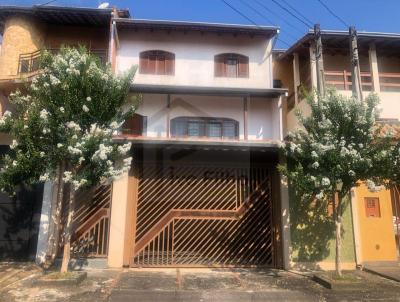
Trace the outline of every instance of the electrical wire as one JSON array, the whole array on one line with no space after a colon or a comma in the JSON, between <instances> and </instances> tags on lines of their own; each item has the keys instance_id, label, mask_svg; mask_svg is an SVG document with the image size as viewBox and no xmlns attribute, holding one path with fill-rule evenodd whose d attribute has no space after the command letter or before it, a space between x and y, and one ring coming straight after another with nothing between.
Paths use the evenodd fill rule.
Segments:
<instances>
[{"instance_id":1,"label":"electrical wire","mask_svg":"<svg viewBox=\"0 0 400 302\"><path fill-rule=\"evenodd\" d=\"M344 25L347 27L350 27L342 18L335 13L321 0L317 0L328 12L338 20Z\"/></svg>"},{"instance_id":2,"label":"electrical wire","mask_svg":"<svg viewBox=\"0 0 400 302\"><path fill-rule=\"evenodd\" d=\"M258 0L252 0L255 2L260 6L266 11L273 15L277 18L282 20L283 24L284 23L293 29L299 32L300 33L304 34L304 32L300 30L297 26L295 26L287 21L286 20L286 19L282 17L278 14L269 8L264 4Z\"/></svg>"},{"instance_id":3,"label":"electrical wire","mask_svg":"<svg viewBox=\"0 0 400 302\"><path fill-rule=\"evenodd\" d=\"M264 19L271 24L272 24L276 23L274 22L259 11L255 8L243 0L239 0L240 2L254 12L262 18ZM299 39L298 38L291 34L287 32L284 32L286 35L295 40Z\"/></svg>"},{"instance_id":4,"label":"electrical wire","mask_svg":"<svg viewBox=\"0 0 400 302\"><path fill-rule=\"evenodd\" d=\"M277 5L282 9L288 13L300 22L304 24L307 28L312 28L313 25L309 23L304 21L300 18L298 17L288 9L277 1L275 0L270 0Z\"/></svg>"},{"instance_id":5,"label":"electrical wire","mask_svg":"<svg viewBox=\"0 0 400 302\"><path fill-rule=\"evenodd\" d=\"M283 2L295 12L305 20L305 21L311 23L309 24L314 24L316 23L310 20L310 19L305 16L298 10L285 0L280 0Z\"/></svg>"},{"instance_id":6,"label":"electrical wire","mask_svg":"<svg viewBox=\"0 0 400 302\"><path fill-rule=\"evenodd\" d=\"M57 1L58 0L51 0L42 4L37 5L39 6L44 6Z\"/></svg>"},{"instance_id":7,"label":"electrical wire","mask_svg":"<svg viewBox=\"0 0 400 302\"><path fill-rule=\"evenodd\" d=\"M223 0L221 0L221 1L237 13L250 22L254 25L260 28L260 26L254 21L239 10L233 6L228 3L227 1ZM282 43L289 47L291 46L290 44L283 40L278 37L276 39Z\"/></svg>"},{"instance_id":8,"label":"electrical wire","mask_svg":"<svg viewBox=\"0 0 400 302\"><path fill-rule=\"evenodd\" d=\"M258 26L260 26L256 23L251 19L237 9L226 1L224 0L220 0L233 10L247 20L253 24L253 25Z\"/></svg>"}]
</instances>

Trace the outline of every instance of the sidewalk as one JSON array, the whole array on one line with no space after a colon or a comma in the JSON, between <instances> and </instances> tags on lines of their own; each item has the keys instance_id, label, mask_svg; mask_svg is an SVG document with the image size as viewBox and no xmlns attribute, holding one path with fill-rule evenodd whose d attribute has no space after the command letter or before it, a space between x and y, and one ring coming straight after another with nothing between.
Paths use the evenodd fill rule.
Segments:
<instances>
[{"instance_id":1,"label":"sidewalk","mask_svg":"<svg viewBox=\"0 0 400 302\"><path fill-rule=\"evenodd\" d=\"M81 302L91 301L102 302L118 302L125 301L152 302L175 301L202 302L213 301L217 302L278 301L330 301L334 302L345 301L386 301L400 302L400 283L385 279L369 273L357 271L358 275L363 279L362 288L355 290L329 290L312 281L309 277L297 273L277 270L247 269L121 269L117 270L107 269L91 269L87 271L89 277L77 286L71 286L61 285L49 287L35 285L35 276L12 284L2 291L0 290L0 302L54 302L58 301Z\"/></svg>"}]
</instances>

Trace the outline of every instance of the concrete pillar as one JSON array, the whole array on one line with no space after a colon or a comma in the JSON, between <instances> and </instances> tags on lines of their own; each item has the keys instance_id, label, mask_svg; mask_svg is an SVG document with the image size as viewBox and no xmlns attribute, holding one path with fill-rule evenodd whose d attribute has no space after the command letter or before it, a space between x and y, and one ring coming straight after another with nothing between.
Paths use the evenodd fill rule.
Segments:
<instances>
[{"instance_id":1,"label":"concrete pillar","mask_svg":"<svg viewBox=\"0 0 400 302\"><path fill-rule=\"evenodd\" d=\"M42 209L41 210L40 222L38 238L36 256L36 263L40 265L44 263L46 258L46 253L48 248L49 240L49 230L51 210L51 206L53 194L53 187L54 187L52 182L47 181L44 186L43 193Z\"/></svg>"},{"instance_id":2,"label":"concrete pillar","mask_svg":"<svg viewBox=\"0 0 400 302\"><path fill-rule=\"evenodd\" d=\"M290 269L291 263L291 243L290 224L290 220L289 197L288 186L287 181L285 181L281 176L280 183L281 210L282 245L283 263L283 268L287 270Z\"/></svg>"},{"instance_id":3,"label":"concrete pillar","mask_svg":"<svg viewBox=\"0 0 400 302\"><path fill-rule=\"evenodd\" d=\"M316 89L317 87L317 75L316 56L316 52L315 43L311 43L310 46L309 50L310 54L310 71L311 87L312 89Z\"/></svg>"},{"instance_id":4,"label":"concrete pillar","mask_svg":"<svg viewBox=\"0 0 400 302\"><path fill-rule=\"evenodd\" d=\"M357 266L362 264L361 241L360 226L358 209L357 204L357 192L355 188L354 187L351 191L351 205L352 221L354 240L355 252L356 262Z\"/></svg>"},{"instance_id":5,"label":"concrete pillar","mask_svg":"<svg viewBox=\"0 0 400 302\"><path fill-rule=\"evenodd\" d=\"M128 202L129 198L128 193L129 183L129 179L128 172L121 177L113 182L112 194L111 211L110 226L109 237L108 260L108 267L119 268L124 265L124 258L125 240L127 231L126 222L126 216L128 208Z\"/></svg>"},{"instance_id":6,"label":"concrete pillar","mask_svg":"<svg viewBox=\"0 0 400 302\"><path fill-rule=\"evenodd\" d=\"M375 43L371 43L369 47L369 60L370 68L372 83L372 87L374 92L379 93L380 91L380 83L378 65L376 49Z\"/></svg>"},{"instance_id":7,"label":"concrete pillar","mask_svg":"<svg viewBox=\"0 0 400 302\"><path fill-rule=\"evenodd\" d=\"M299 61L299 57L298 53L294 53L293 56L293 66L294 84L295 102L296 106L300 100L299 99L299 93L298 88L301 83L300 80L300 72Z\"/></svg>"}]
</instances>

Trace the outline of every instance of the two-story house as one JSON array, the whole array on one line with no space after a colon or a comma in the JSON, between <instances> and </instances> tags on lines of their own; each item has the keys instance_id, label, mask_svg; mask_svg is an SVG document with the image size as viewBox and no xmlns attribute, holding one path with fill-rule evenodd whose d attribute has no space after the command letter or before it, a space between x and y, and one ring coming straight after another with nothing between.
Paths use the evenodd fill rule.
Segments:
<instances>
[{"instance_id":1,"label":"two-story house","mask_svg":"<svg viewBox=\"0 0 400 302\"><path fill-rule=\"evenodd\" d=\"M386 263L390 264L397 261L400 254L399 244L400 214L399 191L395 189L391 191L385 190L375 193L369 192L365 186L361 185L352 191L351 202L345 213L344 250L344 262L349 267L353 267L355 262L359 265L369 265L377 263ZM400 34L358 32L358 47L363 97L372 92L376 93L380 99L380 118L386 130L398 135L400 113L399 109L400 91L400 58L398 54L400 47ZM309 108L302 95L302 87L308 89L317 89L317 71L315 61L315 45L313 32L309 32L285 52L280 54L275 62L277 71L275 74L289 91L286 125L289 132L297 128L298 123L295 113L295 109L299 109L305 114L309 114ZM340 94L350 96L352 87L351 78L351 64L348 33L343 31L322 31L324 75L327 87L336 88ZM295 251L292 258L298 262L333 262L332 247L330 252L326 253L322 252L312 258L303 257ZM316 234L321 233L316 230Z\"/></svg>"},{"instance_id":2,"label":"two-story house","mask_svg":"<svg viewBox=\"0 0 400 302\"><path fill-rule=\"evenodd\" d=\"M38 71L41 51L46 49L56 53L61 46L85 46L90 52L99 56L104 63L109 61L112 13L120 17L129 17L129 12L124 10L76 8L45 6L22 7L10 6L0 6L0 32L2 36L2 45L0 53L0 113L13 109L8 100L9 94L17 89L23 89L25 84L29 82ZM0 197L0 259L25 259L35 257L40 222L42 230L46 230L49 225L51 196L53 189L51 184L46 184L43 205L42 204L43 186L33 189L22 190L15 199L10 199L4 193ZM11 138L0 133L0 151L2 155L8 151ZM95 213L93 209L81 209L77 221L84 219ZM47 232L43 231L39 237L39 245L45 245L48 239ZM110 199L102 197L103 203L109 206ZM108 189L100 196L110 196L110 190Z\"/></svg>"},{"instance_id":3,"label":"two-story house","mask_svg":"<svg viewBox=\"0 0 400 302\"><path fill-rule=\"evenodd\" d=\"M114 182L112 199L108 261L109 266L254 266L284 267L282 225L285 219L280 183L276 167L279 160L278 145L283 136L284 100L286 89L273 88L272 63L272 45L278 30L274 27L127 19L115 17L115 71L122 72L134 66L138 67L131 92L143 94L134 118L127 122L118 139L132 141L134 161L130 175Z\"/></svg>"}]
</instances>

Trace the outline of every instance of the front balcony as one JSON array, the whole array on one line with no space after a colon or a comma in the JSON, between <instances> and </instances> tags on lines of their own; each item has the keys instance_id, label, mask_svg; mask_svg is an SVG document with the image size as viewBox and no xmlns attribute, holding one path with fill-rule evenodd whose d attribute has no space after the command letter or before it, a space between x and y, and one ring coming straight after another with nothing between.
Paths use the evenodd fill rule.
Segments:
<instances>
[{"instance_id":1,"label":"front balcony","mask_svg":"<svg viewBox=\"0 0 400 302\"><path fill-rule=\"evenodd\" d=\"M116 139L129 140L139 144L165 144L172 145L177 144L229 146L253 146L276 147L283 136L283 125L282 121L283 105L285 90L279 89L257 90L244 90L240 93L229 90L217 91L211 88L207 90L197 88L179 87L168 86L163 89L159 87L140 86L134 85L134 91L141 92L143 96L142 102L139 106L133 118L126 122L122 130Z\"/></svg>"},{"instance_id":2,"label":"front balcony","mask_svg":"<svg viewBox=\"0 0 400 302\"><path fill-rule=\"evenodd\" d=\"M39 50L34 52L22 54L19 55L17 74L20 75L27 75L36 73L39 69L40 65L40 60L41 54L43 50ZM88 51L99 58L102 64L106 64L108 61L107 50L103 49L92 49ZM47 50L56 55L60 50L59 48L49 48Z\"/></svg>"}]
</instances>

